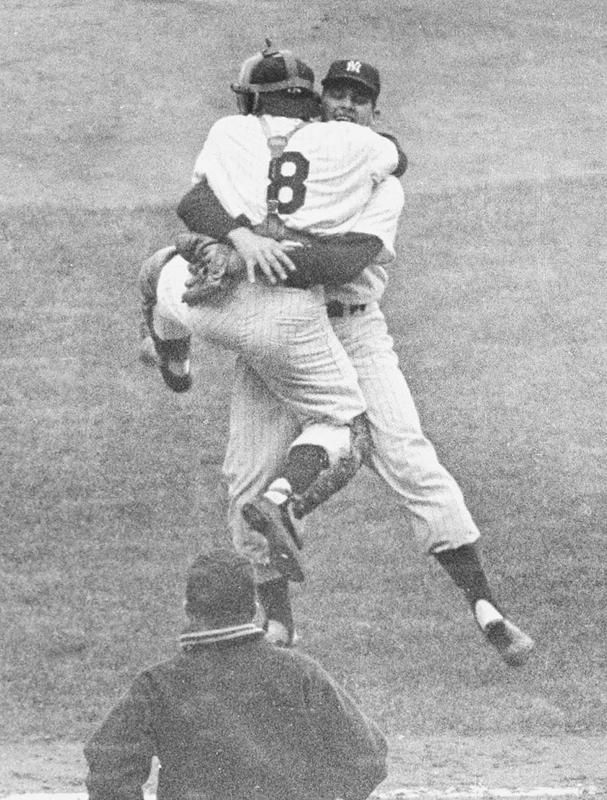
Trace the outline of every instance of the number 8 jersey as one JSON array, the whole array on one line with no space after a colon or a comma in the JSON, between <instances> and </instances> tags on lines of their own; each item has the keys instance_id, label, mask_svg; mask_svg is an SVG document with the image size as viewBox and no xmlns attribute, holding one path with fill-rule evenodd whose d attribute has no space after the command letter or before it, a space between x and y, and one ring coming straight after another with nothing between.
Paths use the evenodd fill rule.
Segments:
<instances>
[{"instance_id":1,"label":"number 8 jersey","mask_svg":"<svg viewBox=\"0 0 607 800\"><path fill-rule=\"evenodd\" d=\"M234 217L246 215L253 224L261 224L268 211L268 196L278 198L277 213L288 227L322 235L342 234L353 230L375 186L397 167L398 157L395 145L369 128L343 121L303 123L297 119L264 115L262 126L260 117L253 115L235 115L220 119L211 128L202 150L196 161L193 179L196 183L204 177L228 213ZM268 130L272 137L287 137L287 144L270 169L271 155L267 134Z\"/></svg>"}]
</instances>

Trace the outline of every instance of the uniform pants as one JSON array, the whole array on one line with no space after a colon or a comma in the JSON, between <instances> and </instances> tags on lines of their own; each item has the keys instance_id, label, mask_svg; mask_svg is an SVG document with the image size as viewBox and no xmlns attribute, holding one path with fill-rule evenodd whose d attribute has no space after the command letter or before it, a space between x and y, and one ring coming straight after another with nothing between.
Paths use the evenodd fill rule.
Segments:
<instances>
[{"instance_id":1,"label":"uniform pants","mask_svg":"<svg viewBox=\"0 0 607 800\"><path fill-rule=\"evenodd\" d=\"M336 426L348 425L365 407L354 369L337 339L327 318L322 290L304 290L272 287L261 282L251 284L243 280L234 284L233 288L195 307L191 307L181 301L189 273L187 263L181 256L175 256L163 267L158 281L154 311L154 329L161 339L177 339L193 334L237 352L262 379L268 389L295 418L302 427L311 422L323 422Z\"/></svg>"},{"instance_id":2,"label":"uniform pants","mask_svg":"<svg viewBox=\"0 0 607 800\"><path fill-rule=\"evenodd\" d=\"M453 477L440 463L431 442L424 436L412 396L399 364L383 315L377 303L371 303L364 312L330 320L335 331L356 371L366 404L373 446L369 464L401 498L408 523L417 542L427 552L452 549L478 540L479 532L466 506L460 489ZM255 561L258 545L255 534L243 523L239 511L242 504L264 488L277 473L290 444L299 432L298 421L243 360L238 358L232 397L230 435L224 466L229 495L229 523L236 547ZM272 577L265 569L258 569L258 579L262 581Z\"/></svg>"}]
</instances>

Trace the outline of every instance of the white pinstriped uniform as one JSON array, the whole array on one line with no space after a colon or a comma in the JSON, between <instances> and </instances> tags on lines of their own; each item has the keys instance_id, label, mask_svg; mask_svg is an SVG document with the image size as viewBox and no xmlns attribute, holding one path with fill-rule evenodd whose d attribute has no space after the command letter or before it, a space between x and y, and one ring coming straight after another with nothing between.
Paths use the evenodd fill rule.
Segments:
<instances>
[{"instance_id":1,"label":"white pinstriped uniform","mask_svg":"<svg viewBox=\"0 0 607 800\"><path fill-rule=\"evenodd\" d=\"M393 144L369 128L342 122L313 122L298 128L302 122L292 118L262 115L272 135L288 135L295 130L285 150L299 152L309 162L309 171L305 179L306 192L303 204L292 212L280 213L281 220L290 228L320 234L340 234L352 231L372 193L374 187L396 167L396 150ZM235 218L244 213L254 225L261 223L267 214L266 192L270 155L264 130L258 117L253 115L236 115L218 120L211 128L194 168L193 183L199 182L204 176L228 213ZM289 190L286 185L280 190L285 192L284 201L289 200Z\"/></svg>"},{"instance_id":2,"label":"white pinstriped uniform","mask_svg":"<svg viewBox=\"0 0 607 800\"><path fill-rule=\"evenodd\" d=\"M400 368L379 302L385 288L387 277L383 266L375 264L365 270L355 282L326 291L327 300L339 300L347 304L367 304L364 312L332 319L332 325L358 375L359 384L366 402L373 444L371 466L402 499L407 521L417 542L427 553L454 548L478 540L479 532L466 506L460 489L453 477L439 462L433 446L423 434L417 411L405 378ZM260 551L257 536L242 523L239 508L263 489L277 473L289 447L300 431L298 422L249 366L239 358L236 365L230 423L230 436L224 466L230 498L229 517L232 534L237 547L255 560ZM390 177L378 187L363 219L358 221L361 229L381 236L388 251L392 249L403 198L399 181ZM259 567L258 580L262 581L276 576Z\"/></svg>"},{"instance_id":3,"label":"white pinstriped uniform","mask_svg":"<svg viewBox=\"0 0 607 800\"><path fill-rule=\"evenodd\" d=\"M194 333L238 352L262 375L268 386L289 408L302 426L312 421L344 426L366 408L353 370L327 319L322 287L304 290L241 282L231 292L193 308L181 301L188 275L186 262L177 255L162 270L157 289L157 301L154 311L154 326L159 337L172 340ZM311 123L298 128L288 143L288 150L306 161L305 193L296 208L280 215L284 222L297 229L330 233L352 230L378 182L387 177L397 164L397 151L392 143L372 131L354 125ZM270 154L264 130L258 117L238 115L221 119L213 125L195 165L195 180L205 176L228 212L234 215L245 214L254 222L261 222L267 211L266 192ZM272 134L286 135L302 124L297 119L265 116L265 121ZM283 202L288 204L293 192L287 168L297 164L287 158ZM246 415L240 424L249 424Z\"/></svg>"},{"instance_id":4,"label":"white pinstriped uniform","mask_svg":"<svg viewBox=\"0 0 607 800\"><path fill-rule=\"evenodd\" d=\"M267 385L293 413L302 426L316 420L339 426L349 424L365 407L354 370L337 339L327 318L322 290L278 289L260 282L252 284L242 280L229 293L199 306L191 307L181 301L185 280L189 275L187 261L175 255L162 270L157 289L157 303L154 309L154 327L159 336L166 339L179 338L191 333L237 352L262 376ZM241 424L246 425L249 419L243 418Z\"/></svg>"}]
</instances>

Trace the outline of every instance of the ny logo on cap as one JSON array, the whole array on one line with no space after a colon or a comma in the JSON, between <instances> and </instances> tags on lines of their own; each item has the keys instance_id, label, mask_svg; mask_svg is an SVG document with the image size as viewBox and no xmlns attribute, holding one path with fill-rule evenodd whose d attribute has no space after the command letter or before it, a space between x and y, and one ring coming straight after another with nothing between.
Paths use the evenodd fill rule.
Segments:
<instances>
[{"instance_id":1,"label":"ny logo on cap","mask_svg":"<svg viewBox=\"0 0 607 800\"><path fill-rule=\"evenodd\" d=\"M361 67L362 65L360 61L356 61L350 60L352 61L348 61L346 68L347 71L350 72L360 73Z\"/></svg>"}]
</instances>

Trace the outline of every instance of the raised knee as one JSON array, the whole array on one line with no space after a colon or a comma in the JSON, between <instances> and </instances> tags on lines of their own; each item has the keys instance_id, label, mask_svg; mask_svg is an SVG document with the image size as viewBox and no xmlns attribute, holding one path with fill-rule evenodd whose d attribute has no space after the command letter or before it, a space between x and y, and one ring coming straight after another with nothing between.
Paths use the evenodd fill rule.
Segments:
<instances>
[{"instance_id":1,"label":"raised knee","mask_svg":"<svg viewBox=\"0 0 607 800\"><path fill-rule=\"evenodd\" d=\"M325 423L314 423L307 426L292 444L290 449L307 447L311 453L315 453L315 458L319 457L318 450L323 451L327 467L336 464L340 459L349 457L352 453L352 444L353 440L352 431L349 426L335 426Z\"/></svg>"}]
</instances>

